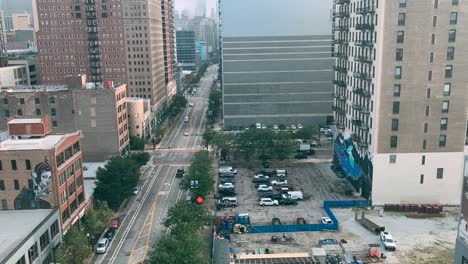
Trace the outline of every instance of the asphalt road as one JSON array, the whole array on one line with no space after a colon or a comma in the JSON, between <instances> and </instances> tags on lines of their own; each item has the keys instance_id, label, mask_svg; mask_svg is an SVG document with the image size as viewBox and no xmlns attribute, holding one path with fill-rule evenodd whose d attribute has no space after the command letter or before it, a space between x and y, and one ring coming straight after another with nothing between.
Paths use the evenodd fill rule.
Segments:
<instances>
[{"instance_id":1,"label":"asphalt road","mask_svg":"<svg viewBox=\"0 0 468 264\"><path fill-rule=\"evenodd\" d=\"M195 152L204 148L203 136L205 125L205 115L208 104L209 89L217 74L217 64L208 68L204 76L200 81L196 94L187 96L188 103L193 103L193 107L187 107L182 114L173 120L170 128L156 150L151 152L151 158L140 180L141 189L137 196L129 200L127 204L120 214L122 222L107 252L102 255L97 255L93 258L92 263L119 264L131 264L142 263L148 257L153 247L166 231L161 224L169 209L180 199L185 199L185 193L178 188L180 179L174 177L178 167L188 168L190 160ZM184 122L185 117L189 118L189 122Z\"/></svg>"}]
</instances>

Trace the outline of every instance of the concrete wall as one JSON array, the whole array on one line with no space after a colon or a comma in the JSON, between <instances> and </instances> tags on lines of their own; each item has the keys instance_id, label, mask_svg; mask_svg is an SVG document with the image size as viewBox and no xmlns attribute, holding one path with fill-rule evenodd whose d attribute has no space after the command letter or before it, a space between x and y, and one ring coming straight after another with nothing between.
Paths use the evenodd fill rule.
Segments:
<instances>
[{"instance_id":1,"label":"concrete wall","mask_svg":"<svg viewBox=\"0 0 468 264\"><path fill-rule=\"evenodd\" d=\"M29 75L28 71L28 67L24 65L20 65L16 66L0 67L0 82L2 86L10 86L25 85L29 85L30 83Z\"/></svg>"},{"instance_id":2,"label":"concrete wall","mask_svg":"<svg viewBox=\"0 0 468 264\"><path fill-rule=\"evenodd\" d=\"M400 153L396 154L396 163L390 164L390 154L375 154L372 160L373 164L372 203L375 205L381 205L385 203L436 203L452 205L460 205L461 178L464 162L464 154L461 152L453 152L451 153ZM437 168L443 168L443 179L437 179ZM420 178L423 173L425 179L421 185ZM425 155L425 165L422 165L422 156Z\"/></svg>"}]
</instances>

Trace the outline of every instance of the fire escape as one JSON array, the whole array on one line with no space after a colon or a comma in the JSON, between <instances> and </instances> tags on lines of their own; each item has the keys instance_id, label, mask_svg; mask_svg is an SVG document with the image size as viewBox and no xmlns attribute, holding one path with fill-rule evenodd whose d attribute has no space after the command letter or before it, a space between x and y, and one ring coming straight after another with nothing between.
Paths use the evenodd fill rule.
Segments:
<instances>
[{"instance_id":1,"label":"fire escape","mask_svg":"<svg viewBox=\"0 0 468 264\"><path fill-rule=\"evenodd\" d=\"M99 49L100 45L98 36L97 23L97 16L96 5L95 0L85 0L85 13L87 29L88 41L88 53L91 75L91 80L95 83L102 82L100 62L100 53Z\"/></svg>"}]
</instances>

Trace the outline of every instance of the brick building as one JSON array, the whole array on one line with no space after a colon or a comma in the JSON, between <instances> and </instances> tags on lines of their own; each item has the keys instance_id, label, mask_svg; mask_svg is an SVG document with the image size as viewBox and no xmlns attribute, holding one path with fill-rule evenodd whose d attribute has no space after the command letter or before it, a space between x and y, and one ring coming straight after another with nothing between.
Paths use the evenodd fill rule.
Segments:
<instances>
[{"instance_id":1,"label":"brick building","mask_svg":"<svg viewBox=\"0 0 468 264\"><path fill-rule=\"evenodd\" d=\"M8 120L9 133L11 138L0 142L0 198L2 205L2 210L8 210L12 209L19 210L59 208L62 230L66 230L84 214L85 206L85 197L82 172L82 156L79 132L52 135L48 115L41 118L27 118L21 119L15 118Z\"/></svg>"}]
</instances>

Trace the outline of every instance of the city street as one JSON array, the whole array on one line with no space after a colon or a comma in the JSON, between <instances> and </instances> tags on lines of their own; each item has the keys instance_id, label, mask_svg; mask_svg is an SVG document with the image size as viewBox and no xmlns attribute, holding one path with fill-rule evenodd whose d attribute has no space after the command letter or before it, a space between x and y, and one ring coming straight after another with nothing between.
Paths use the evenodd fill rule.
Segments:
<instances>
[{"instance_id":1,"label":"city street","mask_svg":"<svg viewBox=\"0 0 468 264\"><path fill-rule=\"evenodd\" d=\"M183 167L187 170L194 152L202 150L204 146L203 137L206 119L205 115L208 105L208 98L210 86L217 75L218 66L214 65L209 67L200 82L195 95L187 95L188 103L192 103L194 107L188 107L172 122L172 126L168 130L165 137L155 151L151 151L151 158L140 180L141 190L136 197L129 200L120 216L122 223L107 252L102 255L95 256L92 263L120 264L135 263L142 263L148 257L153 247L166 231L162 224L167 212L178 200L186 198L185 192L179 189L180 179L175 177L177 168ZM184 117L188 117L188 122L184 122Z\"/></svg>"}]
</instances>

